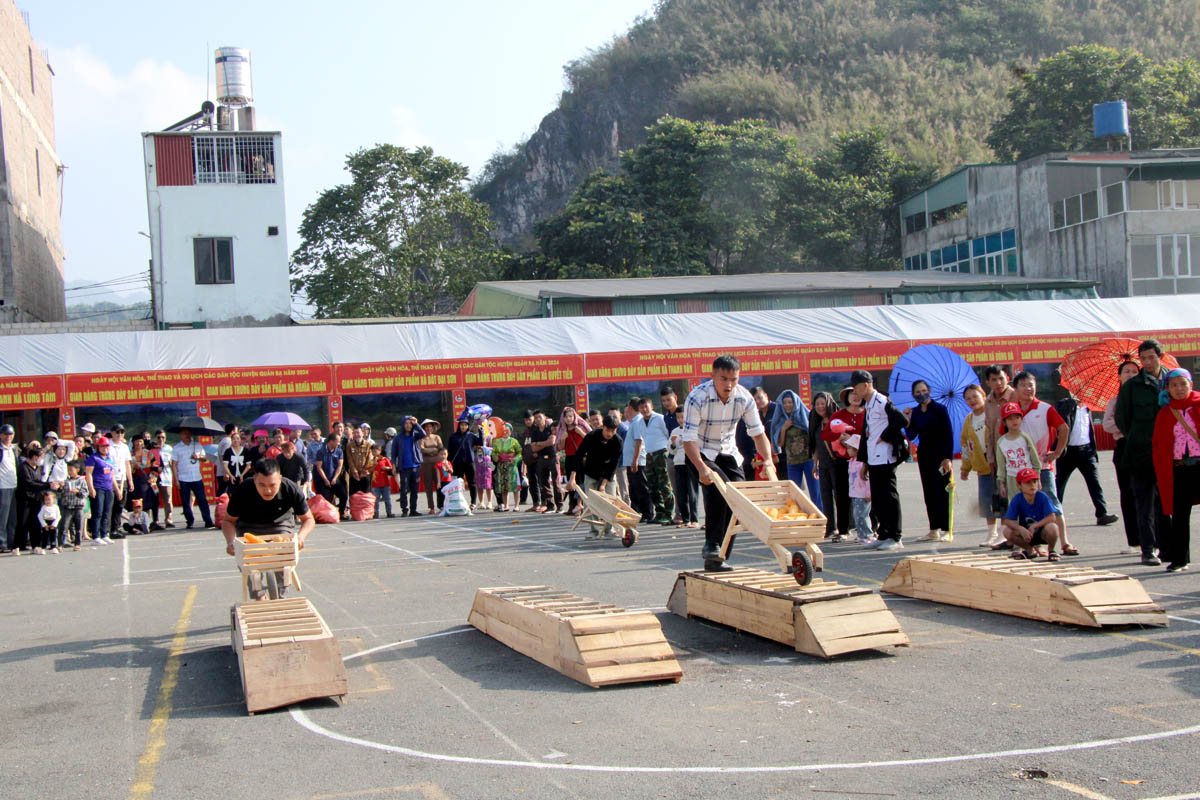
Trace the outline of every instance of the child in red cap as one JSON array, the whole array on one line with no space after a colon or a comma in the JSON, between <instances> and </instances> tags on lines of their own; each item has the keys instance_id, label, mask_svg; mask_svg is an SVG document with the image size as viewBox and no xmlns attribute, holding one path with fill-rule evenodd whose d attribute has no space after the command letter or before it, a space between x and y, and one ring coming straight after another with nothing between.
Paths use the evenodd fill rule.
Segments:
<instances>
[{"instance_id":1,"label":"child in red cap","mask_svg":"<svg viewBox=\"0 0 1200 800\"><path fill-rule=\"evenodd\" d=\"M1016 497L1019 492L1016 476L1021 470L1028 468L1040 471L1041 465L1036 444L1031 436L1022 430L1023 415L1018 403L1007 403L1001 408L1002 429L998 438L996 456L997 472L996 487L1001 496L1010 500Z\"/></svg>"},{"instance_id":2,"label":"child in red cap","mask_svg":"<svg viewBox=\"0 0 1200 800\"><path fill-rule=\"evenodd\" d=\"M1045 544L1049 549L1048 560L1052 562L1058 561L1060 557L1055 548L1059 538L1059 527L1057 523L1057 514L1048 495L1040 490L1039 472L1033 468L1023 468L1016 475L1016 482L1021 491L1012 498L1004 523L1004 535L1013 549L1012 559L1034 559L1037 545Z\"/></svg>"}]
</instances>

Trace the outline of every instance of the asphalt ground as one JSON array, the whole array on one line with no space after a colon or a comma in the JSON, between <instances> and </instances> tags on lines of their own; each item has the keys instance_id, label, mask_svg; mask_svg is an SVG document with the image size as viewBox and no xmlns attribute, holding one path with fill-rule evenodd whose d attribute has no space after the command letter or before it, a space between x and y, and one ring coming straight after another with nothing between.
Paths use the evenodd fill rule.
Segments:
<instances>
[{"instance_id":1,"label":"asphalt ground","mask_svg":"<svg viewBox=\"0 0 1200 800\"><path fill-rule=\"evenodd\" d=\"M1124 543L1120 524L1098 529L1081 480L1075 477L1066 503L1080 562L1137 576L1172 617L1170 628L1080 629L885 595L913 647L853 654L827 663L712 623L675 617L663 609L678 570L699 568L700 532L650 526L631 550L612 540L586 542L564 516L484 513L468 518L383 520L318 527L300 561L304 591L337 634L344 656L382 647L346 662L351 692L342 705L328 699L247 717L230 640L229 608L240 599L240 581L216 531L172 531L62 555L0 559L0 798L286 798L712 797L919 797L1148 798L1178 796L1200 788L1197 734L1177 732L1200 724L1200 574L1169 575L1116 552ZM589 689L464 625L476 587L545 584L629 608L654 608L684 670L683 682ZM978 549L984 527L960 497L954 544L915 544L926 528L915 466L900 470L908 544L902 553L877 554L848 543L826 545L826 578L876 586L904 554ZM732 563L776 569L765 546L741 536ZM1116 488L1106 464L1106 489L1115 508Z\"/></svg>"}]
</instances>

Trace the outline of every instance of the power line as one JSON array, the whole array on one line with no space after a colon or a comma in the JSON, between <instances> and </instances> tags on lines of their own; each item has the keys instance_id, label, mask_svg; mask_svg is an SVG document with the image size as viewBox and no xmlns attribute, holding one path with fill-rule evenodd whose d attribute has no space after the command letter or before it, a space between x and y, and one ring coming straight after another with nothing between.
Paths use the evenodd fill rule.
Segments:
<instances>
[{"instance_id":1,"label":"power line","mask_svg":"<svg viewBox=\"0 0 1200 800\"><path fill-rule=\"evenodd\" d=\"M85 285L67 288L63 291L70 292L103 287L126 283L138 280L148 280L148 276L144 270L138 272L113 278L107 280Z\"/></svg>"}]
</instances>

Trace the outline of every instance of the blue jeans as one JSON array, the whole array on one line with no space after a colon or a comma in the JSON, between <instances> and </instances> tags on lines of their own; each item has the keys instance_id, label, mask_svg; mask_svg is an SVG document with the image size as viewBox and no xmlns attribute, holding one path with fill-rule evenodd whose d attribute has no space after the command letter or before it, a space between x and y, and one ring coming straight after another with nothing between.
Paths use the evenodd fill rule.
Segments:
<instances>
[{"instance_id":1,"label":"blue jeans","mask_svg":"<svg viewBox=\"0 0 1200 800\"><path fill-rule=\"evenodd\" d=\"M0 541L6 549L11 549L14 544L17 520L16 509L16 488L11 489L0 489Z\"/></svg>"},{"instance_id":2,"label":"blue jeans","mask_svg":"<svg viewBox=\"0 0 1200 800\"><path fill-rule=\"evenodd\" d=\"M212 526L213 524L208 503L205 492L203 481L182 481L178 482L183 511L187 526L191 527L194 523L194 515L192 509L192 495L195 494L197 504L200 508L201 514L206 526Z\"/></svg>"},{"instance_id":3,"label":"blue jeans","mask_svg":"<svg viewBox=\"0 0 1200 800\"><path fill-rule=\"evenodd\" d=\"M400 497L401 510L405 512L416 512L420 478L420 466L403 468L399 469L401 486Z\"/></svg>"},{"instance_id":4,"label":"blue jeans","mask_svg":"<svg viewBox=\"0 0 1200 800\"><path fill-rule=\"evenodd\" d=\"M807 486L807 493L820 510L822 506L820 485L814 474L814 461L810 460L799 465L787 464L787 477L803 490Z\"/></svg>"},{"instance_id":5,"label":"blue jeans","mask_svg":"<svg viewBox=\"0 0 1200 800\"><path fill-rule=\"evenodd\" d=\"M1063 513L1061 502L1059 501L1054 472L1048 469L1041 469L1040 473L1041 491L1047 494L1055 513L1059 514Z\"/></svg>"},{"instance_id":6,"label":"blue jeans","mask_svg":"<svg viewBox=\"0 0 1200 800\"><path fill-rule=\"evenodd\" d=\"M95 522L95 527L93 539L98 540L108 537L110 533L109 529L111 513L114 501L114 492L110 489L96 489L96 495L92 500L91 514Z\"/></svg>"}]
</instances>

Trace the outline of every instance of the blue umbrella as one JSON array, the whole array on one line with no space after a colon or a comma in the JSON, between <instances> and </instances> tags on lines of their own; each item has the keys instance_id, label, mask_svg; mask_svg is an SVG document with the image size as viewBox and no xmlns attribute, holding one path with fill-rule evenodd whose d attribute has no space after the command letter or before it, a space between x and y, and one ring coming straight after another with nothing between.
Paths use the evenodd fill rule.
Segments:
<instances>
[{"instance_id":1,"label":"blue umbrella","mask_svg":"<svg viewBox=\"0 0 1200 800\"><path fill-rule=\"evenodd\" d=\"M933 399L946 407L952 425L954 454L959 454L961 450L961 429L970 410L963 398L963 390L969 385L978 383L978 377L970 365L959 355L953 351L937 345L922 345L911 349L899 358L892 371L889 383L889 395L894 405L901 409L915 407L917 403L912 396L912 384L917 381L925 381L928 385Z\"/></svg>"},{"instance_id":2,"label":"blue umbrella","mask_svg":"<svg viewBox=\"0 0 1200 800\"><path fill-rule=\"evenodd\" d=\"M465 409L458 417L458 421L469 421L476 417L492 416L492 406L485 404L475 404Z\"/></svg>"}]
</instances>

